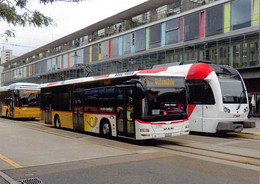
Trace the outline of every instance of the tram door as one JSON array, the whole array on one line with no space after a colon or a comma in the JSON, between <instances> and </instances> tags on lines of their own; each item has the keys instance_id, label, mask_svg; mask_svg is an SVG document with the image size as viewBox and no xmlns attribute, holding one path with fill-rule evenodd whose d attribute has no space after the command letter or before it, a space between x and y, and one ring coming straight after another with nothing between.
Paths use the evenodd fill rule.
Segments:
<instances>
[{"instance_id":1,"label":"tram door","mask_svg":"<svg viewBox=\"0 0 260 184\"><path fill-rule=\"evenodd\" d=\"M84 91L79 91L81 92L74 92L73 95L73 127L76 131L77 130L83 131L84 129Z\"/></svg>"},{"instance_id":2,"label":"tram door","mask_svg":"<svg viewBox=\"0 0 260 184\"><path fill-rule=\"evenodd\" d=\"M128 87L124 88L118 88L117 97L116 95L117 105L117 132L119 136L127 137L131 137L134 138L135 136L134 113L134 88L132 87Z\"/></svg>"}]
</instances>

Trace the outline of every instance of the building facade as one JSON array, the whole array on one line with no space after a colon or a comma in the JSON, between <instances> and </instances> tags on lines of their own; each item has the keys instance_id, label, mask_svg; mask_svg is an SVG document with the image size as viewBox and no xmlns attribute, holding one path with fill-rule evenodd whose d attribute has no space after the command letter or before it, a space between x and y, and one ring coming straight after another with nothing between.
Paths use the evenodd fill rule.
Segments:
<instances>
[{"instance_id":1,"label":"building facade","mask_svg":"<svg viewBox=\"0 0 260 184\"><path fill-rule=\"evenodd\" d=\"M252 108L251 113L254 115L260 114L260 54L259 50L260 38L259 11L259 0L219 0L215 1L205 0L150 0L142 4L99 22L24 55L3 64L4 68L2 75L2 83L6 85L14 82L23 81L40 83L87 76L101 75L112 73L150 68L157 64L163 64L195 59L209 60L217 64L230 65L239 70L246 83Z\"/></svg>"},{"instance_id":2,"label":"building facade","mask_svg":"<svg viewBox=\"0 0 260 184\"><path fill-rule=\"evenodd\" d=\"M6 49L5 48L3 45L1 52L0 62L2 66L1 65L0 68L0 73L2 73L4 69L3 67L2 67L4 63L5 63L15 58L15 56L13 56L13 54L12 50ZM2 78L1 80L2 74L0 77L0 84L1 86Z\"/></svg>"}]
</instances>

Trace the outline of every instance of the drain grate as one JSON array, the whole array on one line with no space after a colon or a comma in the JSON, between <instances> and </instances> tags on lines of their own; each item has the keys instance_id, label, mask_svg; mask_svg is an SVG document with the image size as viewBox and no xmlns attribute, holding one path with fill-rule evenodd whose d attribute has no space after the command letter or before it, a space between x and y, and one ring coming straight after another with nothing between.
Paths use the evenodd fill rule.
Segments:
<instances>
[{"instance_id":1,"label":"drain grate","mask_svg":"<svg viewBox=\"0 0 260 184\"><path fill-rule=\"evenodd\" d=\"M20 180L18 181L22 184L44 184L44 182L38 178L37 177L33 177L35 178L32 178Z\"/></svg>"}]
</instances>

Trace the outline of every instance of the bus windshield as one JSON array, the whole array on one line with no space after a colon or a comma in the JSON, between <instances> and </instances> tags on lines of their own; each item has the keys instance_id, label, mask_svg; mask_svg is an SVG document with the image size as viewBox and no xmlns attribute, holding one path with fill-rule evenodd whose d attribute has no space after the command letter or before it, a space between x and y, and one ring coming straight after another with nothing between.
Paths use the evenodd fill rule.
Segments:
<instances>
[{"instance_id":1,"label":"bus windshield","mask_svg":"<svg viewBox=\"0 0 260 184\"><path fill-rule=\"evenodd\" d=\"M186 97L185 82L184 78L170 78L164 77L161 81L161 78L153 83L150 82L151 77L146 79L147 81L147 91L145 99L144 112L141 118L145 121L155 122L156 121L169 121L187 118L186 107L187 103L186 102L187 98ZM171 81L175 81L172 84Z\"/></svg>"},{"instance_id":2,"label":"bus windshield","mask_svg":"<svg viewBox=\"0 0 260 184\"><path fill-rule=\"evenodd\" d=\"M16 98L17 96L16 102L16 106L23 107L39 107L39 103L40 93L38 90L17 90L17 93Z\"/></svg>"},{"instance_id":3,"label":"bus windshield","mask_svg":"<svg viewBox=\"0 0 260 184\"><path fill-rule=\"evenodd\" d=\"M223 98L223 103L247 103L245 90L243 86L243 84L239 76L240 75L231 76L233 75L225 75L219 74L218 76L220 84L222 94Z\"/></svg>"}]
</instances>

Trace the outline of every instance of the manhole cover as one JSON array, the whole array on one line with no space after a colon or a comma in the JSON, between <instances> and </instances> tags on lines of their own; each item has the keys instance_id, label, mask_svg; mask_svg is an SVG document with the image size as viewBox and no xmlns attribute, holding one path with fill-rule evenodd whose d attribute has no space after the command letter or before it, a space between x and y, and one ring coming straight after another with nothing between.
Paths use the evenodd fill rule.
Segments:
<instances>
[{"instance_id":1,"label":"manhole cover","mask_svg":"<svg viewBox=\"0 0 260 184\"><path fill-rule=\"evenodd\" d=\"M32 178L19 180L20 183L23 184L44 184L44 182L38 178L36 177Z\"/></svg>"}]
</instances>

